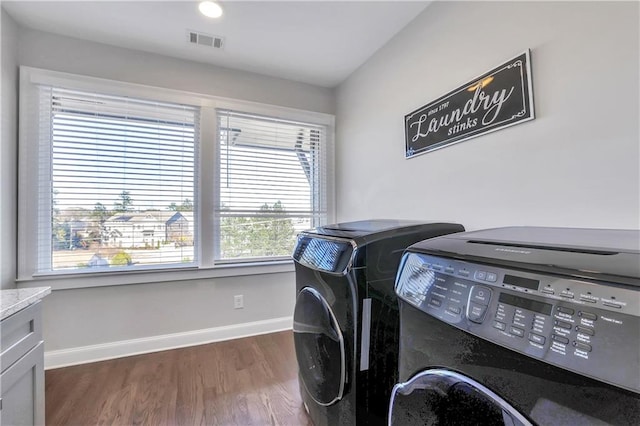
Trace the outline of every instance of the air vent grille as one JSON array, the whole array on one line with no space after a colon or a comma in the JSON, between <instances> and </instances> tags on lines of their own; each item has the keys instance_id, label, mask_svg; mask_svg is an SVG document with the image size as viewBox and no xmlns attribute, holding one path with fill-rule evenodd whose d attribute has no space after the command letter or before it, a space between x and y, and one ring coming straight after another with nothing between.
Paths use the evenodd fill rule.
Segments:
<instances>
[{"instance_id":1,"label":"air vent grille","mask_svg":"<svg viewBox=\"0 0 640 426\"><path fill-rule=\"evenodd\" d=\"M222 49L224 46L224 40L222 37L213 35L206 34L189 30L188 32L187 30L188 40L189 43L212 48L218 49Z\"/></svg>"}]
</instances>

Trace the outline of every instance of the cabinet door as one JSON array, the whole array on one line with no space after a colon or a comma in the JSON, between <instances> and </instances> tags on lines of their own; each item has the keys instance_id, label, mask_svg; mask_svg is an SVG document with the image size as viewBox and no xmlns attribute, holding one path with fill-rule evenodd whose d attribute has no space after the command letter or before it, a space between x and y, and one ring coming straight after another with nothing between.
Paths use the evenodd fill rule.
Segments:
<instances>
[{"instance_id":1,"label":"cabinet door","mask_svg":"<svg viewBox=\"0 0 640 426\"><path fill-rule=\"evenodd\" d=\"M0 355L0 364L2 373L33 348L42 340L42 315L41 302L39 301L2 320L0 331L1 350Z\"/></svg>"},{"instance_id":2,"label":"cabinet door","mask_svg":"<svg viewBox=\"0 0 640 426\"><path fill-rule=\"evenodd\" d=\"M4 371L0 377L2 384L2 398L0 410L0 424L16 426L25 425L44 425L44 419L44 343L40 343L10 367Z\"/></svg>"}]
</instances>

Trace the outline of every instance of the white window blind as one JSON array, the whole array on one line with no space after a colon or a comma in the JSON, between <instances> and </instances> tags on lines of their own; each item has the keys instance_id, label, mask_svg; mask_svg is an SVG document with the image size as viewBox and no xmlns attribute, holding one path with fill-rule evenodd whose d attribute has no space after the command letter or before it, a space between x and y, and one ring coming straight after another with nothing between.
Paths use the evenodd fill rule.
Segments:
<instances>
[{"instance_id":1,"label":"white window blind","mask_svg":"<svg viewBox=\"0 0 640 426\"><path fill-rule=\"evenodd\" d=\"M217 183L215 258L219 261L248 261L289 257L293 249L297 232L327 222L326 184L325 127L309 123L289 121L228 110L218 110L219 143L217 153Z\"/></svg>"},{"instance_id":2,"label":"white window blind","mask_svg":"<svg viewBox=\"0 0 640 426\"><path fill-rule=\"evenodd\" d=\"M38 272L89 270L142 267L147 265L192 264L194 260L194 238L197 232L194 215L196 161L198 138L198 109L189 106L50 87L40 85L39 130L41 165L39 172L41 194L38 232L39 248Z\"/></svg>"},{"instance_id":3,"label":"white window blind","mask_svg":"<svg viewBox=\"0 0 640 426\"><path fill-rule=\"evenodd\" d=\"M297 231L324 224L333 219L333 116L271 105L240 101L21 66L20 74L18 230L17 259L18 281L43 281L57 289L231 276L291 270L291 256Z\"/></svg>"}]
</instances>

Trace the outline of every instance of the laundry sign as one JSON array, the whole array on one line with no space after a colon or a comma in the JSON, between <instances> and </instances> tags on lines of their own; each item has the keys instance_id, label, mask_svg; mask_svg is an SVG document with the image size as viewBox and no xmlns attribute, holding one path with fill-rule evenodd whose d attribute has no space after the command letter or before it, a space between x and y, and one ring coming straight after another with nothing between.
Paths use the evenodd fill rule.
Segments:
<instances>
[{"instance_id":1,"label":"laundry sign","mask_svg":"<svg viewBox=\"0 0 640 426\"><path fill-rule=\"evenodd\" d=\"M530 53L529 50L463 85L430 103L406 115L405 120L406 157L408 158L529 120L534 118L533 100L530 65Z\"/></svg>"}]
</instances>

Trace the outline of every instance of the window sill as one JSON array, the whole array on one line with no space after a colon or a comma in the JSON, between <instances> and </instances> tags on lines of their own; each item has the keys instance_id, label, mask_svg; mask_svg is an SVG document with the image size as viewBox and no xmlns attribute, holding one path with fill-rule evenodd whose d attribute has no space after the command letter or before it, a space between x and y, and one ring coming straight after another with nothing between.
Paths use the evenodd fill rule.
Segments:
<instances>
[{"instance_id":1,"label":"window sill","mask_svg":"<svg viewBox=\"0 0 640 426\"><path fill-rule=\"evenodd\" d=\"M148 284L165 282L198 280L206 279L293 272L294 268L292 260L282 260L280 261L226 265L222 265L210 268L188 268L159 270L110 272L85 274L72 274L40 276L27 279L17 280L17 288L50 286L53 291L73 289L136 284Z\"/></svg>"}]
</instances>

